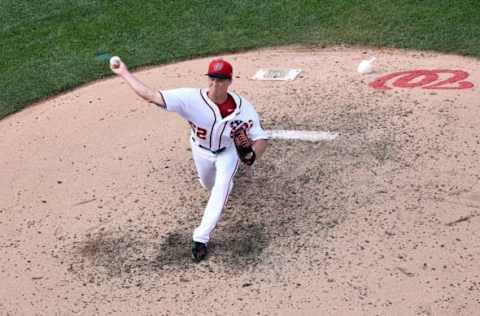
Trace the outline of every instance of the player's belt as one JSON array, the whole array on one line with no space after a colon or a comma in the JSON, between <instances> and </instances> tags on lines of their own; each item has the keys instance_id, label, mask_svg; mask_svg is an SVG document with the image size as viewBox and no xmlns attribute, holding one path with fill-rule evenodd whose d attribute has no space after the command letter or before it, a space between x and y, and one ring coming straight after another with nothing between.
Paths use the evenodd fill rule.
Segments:
<instances>
[{"instance_id":1,"label":"player's belt","mask_svg":"<svg viewBox=\"0 0 480 316\"><path fill-rule=\"evenodd\" d=\"M214 154L218 154L222 152L227 148L225 147L223 147L217 150L212 150L206 147L199 144L198 145L199 147L205 150L209 151Z\"/></svg>"},{"instance_id":2,"label":"player's belt","mask_svg":"<svg viewBox=\"0 0 480 316\"><path fill-rule=\"evenodd\" d=\"M195 138L192 137L193 142L201 148L210 152L214 154L218 154L222 152L227 148L225 147L223 147L217 150L212 150L209 148L197 143L195 139Z\"/></svg>"}]
</instances>

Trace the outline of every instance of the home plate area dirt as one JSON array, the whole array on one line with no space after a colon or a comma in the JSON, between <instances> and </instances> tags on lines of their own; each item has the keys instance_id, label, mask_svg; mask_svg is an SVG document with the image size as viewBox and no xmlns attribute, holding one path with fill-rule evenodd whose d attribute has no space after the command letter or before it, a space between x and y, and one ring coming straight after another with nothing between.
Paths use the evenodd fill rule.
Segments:
<instances>
[{"instance_id":1,"label":"home plate area dirt","mask_svg":"<svg viewBox=\"0 0 480 316\"><path fill-rule=\"evenodd\" d=\"M190 258L191 233L200 220L208 195L198 182L188 142L189 126L181 118L142 101L116 76L88 85L35 105L0 121L1 176L0 227L0 315L475 315L480 307L480 194L478 154L480 141L479 60L437 53L354 47L284 47L217 56L227 59L234 65L233 89L254 103L266 129L328 131L339 134L336 139L315 142L273 139L261 160L251 170L242 166L236 178L234 190L213 235L207 260L195 265ZM211 57L136 71L138 77L156 89L206 86L204 73ZM258 69L303 69L295 81L259 81L251 79ZM359 62L376 56L372 73L362 75L356 71Z\"/></svg>"}]
</instances>

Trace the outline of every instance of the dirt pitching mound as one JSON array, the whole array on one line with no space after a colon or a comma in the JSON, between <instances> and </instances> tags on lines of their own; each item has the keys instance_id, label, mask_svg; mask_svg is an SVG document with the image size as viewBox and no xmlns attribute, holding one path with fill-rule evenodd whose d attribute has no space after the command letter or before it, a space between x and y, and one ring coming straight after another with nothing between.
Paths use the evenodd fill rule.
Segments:
<instances>
[{"instance_id":1,"label":"dirt pitching mound","mask_svg":"<svg viewBox=\"0 0 480 316\"><path fill-rule=\"evenodd\" d=\"M480 168L477 163L480 140L480 108L478 104L479 60L440 54L364 48L288 47L220 56L233 63L235 76L232 88L255 104L266 129L328 131L338 133L336 140L315 142L273 139L263 159L252 170L242 169L236 179L234 191L211 240L209 260L196 265L189 260L191 231L199 223L208 195L198 183L188 143L189 125L176 116L139 100L118 77L88 85L36 105L0 121L0 196L0 279L0 312L7 315L59 314L174 315L210 314L215 315L452 315L473 315L480 305L479 248ZM205 86L204 74L210 57L138 71L137 75L149 85L160 89ZM259 68L292 68L304 70L294 81L256 81L251 79ZM360 61L375 56L374 73L360 74L355 70Z\"/></svg>"}]
</instances>

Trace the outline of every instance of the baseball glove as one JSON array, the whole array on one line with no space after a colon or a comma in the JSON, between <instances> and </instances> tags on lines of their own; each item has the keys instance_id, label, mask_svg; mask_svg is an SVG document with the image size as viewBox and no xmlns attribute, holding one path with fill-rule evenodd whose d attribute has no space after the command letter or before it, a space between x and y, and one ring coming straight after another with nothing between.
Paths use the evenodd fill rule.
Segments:
<instances>
[{"instance_id":1,"label":"baseball glove","mask_svg":"<svg viewBox=\"0 0 480 316\"><path fill-rule=\"evenodd\" d=\"M233 140L240 160L244 163L250 166L254 163L256 156L253 147L254 142L247 136L246 130L242 128L238 128L234 133Z\"/></svg>"}]
</instances>

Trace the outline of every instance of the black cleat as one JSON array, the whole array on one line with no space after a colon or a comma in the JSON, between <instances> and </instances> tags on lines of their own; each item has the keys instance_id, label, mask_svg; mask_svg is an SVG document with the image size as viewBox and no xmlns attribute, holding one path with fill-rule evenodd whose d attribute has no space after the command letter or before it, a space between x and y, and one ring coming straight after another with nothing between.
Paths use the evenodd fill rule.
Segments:
<instances>
[{"instance_id":1,"label":"black cleat","mask_svg":"<svg viewBox=\"0 0 480 316\"><path fill-rule=\"evenodd\" d=\"M207 254L207 248L206 244L199 242L195 242L194 240L192 248L192 258L195 262L199 262L205 258Z\"/></svg>"}]
</instances>

